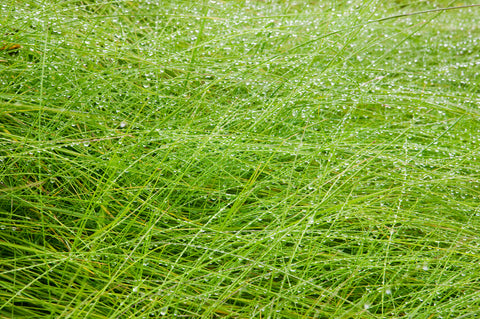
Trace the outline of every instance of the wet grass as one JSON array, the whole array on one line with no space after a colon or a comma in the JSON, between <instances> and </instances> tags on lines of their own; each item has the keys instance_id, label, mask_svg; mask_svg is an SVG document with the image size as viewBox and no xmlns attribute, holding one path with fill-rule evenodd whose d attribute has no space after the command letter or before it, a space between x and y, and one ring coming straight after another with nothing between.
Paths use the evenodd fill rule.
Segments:
<instances>
[{"instance_id":1,"label":"wet grass","mask_svg":"<svg viewBox=\"0 0 480 319\"><path fill-rule=\"evenodd\" d=\"M44 5L12 2L0 9L0 265L0 317L7 318L444 318L477 316L480 312L479 160L480 156L479 59L479 7L437 11L442 8L470 4L461 2L390 1L386 5L376 1L324 2L201 2L177 1L159 5L145 1L69 1Z\"/></svg>"}]
</instances>

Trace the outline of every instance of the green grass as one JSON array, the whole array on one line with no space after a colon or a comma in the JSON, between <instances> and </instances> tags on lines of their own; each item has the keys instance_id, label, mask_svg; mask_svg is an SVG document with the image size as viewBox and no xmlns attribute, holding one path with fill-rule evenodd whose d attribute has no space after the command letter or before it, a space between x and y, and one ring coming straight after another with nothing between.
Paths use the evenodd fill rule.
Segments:
<instances>
[{"instance_id":1,"label":"green grass","mask_svg":"<svg viewBox=\"0 0 480 319\"><path fill-rule=\"evenodd\" d=\"M0 8L0 45L21 44L19 51L0 50L0 318L468 318L480 315L480 28L480 7L446 10L434 9L473 4L465 1L130 1L7 1Z\"/></svg>"}]
</instances>

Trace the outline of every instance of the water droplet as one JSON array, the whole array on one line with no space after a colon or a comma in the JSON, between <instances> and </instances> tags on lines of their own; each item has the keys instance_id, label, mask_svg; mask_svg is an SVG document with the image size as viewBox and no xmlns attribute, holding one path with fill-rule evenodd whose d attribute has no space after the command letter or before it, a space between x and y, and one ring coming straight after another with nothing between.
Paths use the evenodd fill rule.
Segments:
<instances>
[{"instance_id":1,"label":"water droplet","mask_svg":"<svg viewBox=\"0 0 480 319\"><path fill-rule=\"evenodd\" d=\"M160 315L164 316L165 315L168 313L168 306L166 306L160 309Z\"/></svg>"}]
</instances>

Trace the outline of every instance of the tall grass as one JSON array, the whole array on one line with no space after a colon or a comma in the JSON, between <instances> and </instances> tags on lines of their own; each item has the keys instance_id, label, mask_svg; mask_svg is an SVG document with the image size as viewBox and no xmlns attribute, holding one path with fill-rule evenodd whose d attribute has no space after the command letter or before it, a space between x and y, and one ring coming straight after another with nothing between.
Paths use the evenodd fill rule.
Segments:
<instances>
[{"instance_id":1,"label":"tall grass","mask_svg":"<svg viewBox=\"0 0 480 319\"><path fill-rule=\"evenodd\" d=\"M9 1L1 6L0 39L5 47L0 52L0 317L9 318L466 318L480 314L479 160L480 156L479 59L479 6L437 11L444 7L469 6L470 2L381 1L110 1L106 2L70 0L61 2ZM8 50L12 44L22 45L20 49Z\"/></svg>"}]
</instances>

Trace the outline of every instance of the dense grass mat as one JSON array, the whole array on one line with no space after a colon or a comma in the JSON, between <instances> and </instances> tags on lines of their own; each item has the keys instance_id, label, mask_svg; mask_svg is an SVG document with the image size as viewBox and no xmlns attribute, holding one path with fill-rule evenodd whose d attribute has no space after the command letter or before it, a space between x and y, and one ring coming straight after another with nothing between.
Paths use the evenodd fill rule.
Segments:
<instances>
[{"instance_id":1,"label":"dense grass mat","mask_svg":"<svg viewBox=\"0 0 480 319\"><path fill-rule=\"evenodd\" d=\"M480 315L480 88L480 8L467 1L55 1L5 1L0 7L0 318L468 318Z\"/></svg>"}]
</instances>

